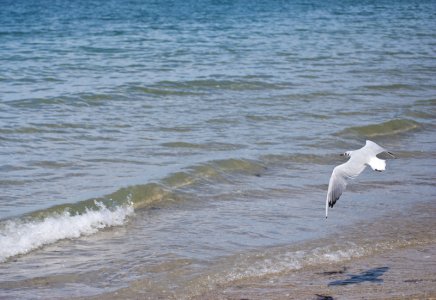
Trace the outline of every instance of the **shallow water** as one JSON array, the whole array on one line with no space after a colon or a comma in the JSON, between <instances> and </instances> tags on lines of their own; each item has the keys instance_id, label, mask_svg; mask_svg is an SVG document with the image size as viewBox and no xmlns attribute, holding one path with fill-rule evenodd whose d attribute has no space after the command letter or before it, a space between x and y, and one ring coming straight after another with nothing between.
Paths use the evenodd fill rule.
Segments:
<instances>
[{"instance_id":1,"label":"shallow water","mask_svg":"<svg viewBox=\"0 0 436 300\"><path fill-rule=\"evenodd\" d=\"M409 245L401 236L423 231L427 234L412 237L417 244L433 242L435 235L428 227L428 214L415 213L408 227L394 226L369 227L358 235L341 233L343 228L383 220L409 211L434 212L436 151L435 125L436 111L434 3L430 1L387 3L363 2L357 5L333 1L299 4L276 2L266 4L238 2L191 1L141 4L135 0L121 6L117 1L42 2L4 3L0 15L0 189L0 284L4 298L99 296L120 290L146 297L190 297L226 282L362 256L385 249ZM399 159L387 161L387 171L381 174L366 170L349 188L324 220L324 206L328 180L333 167L343 161L338 153L362 147L369 138L395 153ZM325 238L340 235L338 244ZM372 247L376 239L381 248Z\"/></svg>"}]
</instances>

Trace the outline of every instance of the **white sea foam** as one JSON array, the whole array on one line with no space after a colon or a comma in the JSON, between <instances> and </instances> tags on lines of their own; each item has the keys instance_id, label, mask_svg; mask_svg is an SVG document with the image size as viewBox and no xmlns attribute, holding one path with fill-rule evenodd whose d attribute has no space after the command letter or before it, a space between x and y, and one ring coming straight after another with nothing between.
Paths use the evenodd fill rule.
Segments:
<instances>
[{"instance_id":1,"label":"white sea foam","mask_svg":"<svg viewBox=\"0 0 436 300\"><path fill-rule=\"evenodd\" d=\"M4 262L7 259L14 256L27 253L42 246L50 244L63 239L77 238L86 235L90 235L104 228L121 225L125 223L127 217L133 214L134 210L132 205L119 206L113 210L109 209L101 203L96 203L98 210L88 210L84 213L79 215L72 215L68 212L45 218L44 220L25 221L19 220L8 220L0 229L0 262Z\"/></svg>"},{"instance_id":2,"label":"white sea foam","mask_svg":"<svg viewBox=\"0 0 436 300\"><path fill-rule=\"evenodd\" d=\"M338 262L347 260L365 255L368 252L362 247L354 244L346 243L336 250L331 246L327 246L318 248L308 251L307 250L278 252L259 259L255 257L254 258L250 256L243 260L233 268L231 272L226 277L226 281L231 281L245 278L262 276L270 274L274 274L296 270L309 266L313 266L321 264Z\"/></svg>"}]
</instances>

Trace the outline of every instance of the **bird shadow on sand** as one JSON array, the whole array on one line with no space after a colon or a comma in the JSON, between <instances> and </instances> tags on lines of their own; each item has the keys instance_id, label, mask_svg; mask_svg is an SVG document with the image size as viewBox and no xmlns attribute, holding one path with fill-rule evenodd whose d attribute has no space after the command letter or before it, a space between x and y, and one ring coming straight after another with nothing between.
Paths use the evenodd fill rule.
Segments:
<instances>
[{"instance_id":1,"label":"bird shadow on sand","mask_svg":"<svg viewBox=\"0 0 436 300\"><path fill-rule=\"evenodd\" d=\"M379 283L383 282L383 279L379 278L380 277L386 272L389 270L389 267L380 267L378 268L374 268L361 273L356 275L349 275L349 278L343 280L339 280L333 281L328 284L328 286L341 286L353 284L357 284L365 282Z\"/></svg>"}]
</instances>

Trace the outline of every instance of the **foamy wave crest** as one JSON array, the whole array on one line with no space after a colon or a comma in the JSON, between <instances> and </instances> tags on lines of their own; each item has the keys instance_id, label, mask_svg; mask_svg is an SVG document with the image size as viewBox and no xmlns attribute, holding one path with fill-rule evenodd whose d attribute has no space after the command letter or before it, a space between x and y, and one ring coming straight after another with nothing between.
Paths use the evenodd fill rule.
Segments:
<instances>
[{"instance_id":1,"label":"foamy wave crest","mask_svg":"<svg viewBox=\"0 0 436 300\"><path fill-rule=\"evenodd\" d=\"M42 246L50 244L63 239L70 239L93 234L104 228L122 225L126 222L127 217L133 214L134 210L132 204L116 207L113 211L100 202L96 202L97 210L87 209L83 214L73 215L66 211L63 213L48 217L42 220L33 220L29 221L17 220L7 220L0 228L0 262L3 262L9 258L18 255L27 253Z\"/></svg>"}]
</instances>

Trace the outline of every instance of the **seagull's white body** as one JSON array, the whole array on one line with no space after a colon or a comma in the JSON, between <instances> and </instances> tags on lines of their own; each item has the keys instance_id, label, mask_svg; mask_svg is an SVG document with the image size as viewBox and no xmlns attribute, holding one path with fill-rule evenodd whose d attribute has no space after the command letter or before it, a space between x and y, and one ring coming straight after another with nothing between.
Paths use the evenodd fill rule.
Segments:
<instances>
[{"instance_id":1,"label":"seagull's white body","mask_svg":"<svg viewBox=\"0 0 436 300\"><path fill-rule=\"evenodd\" d=\"M385 170L386 166L385 160L377 158L378 154L385 152L394 157L394 155L372 141L367 140L365 146L360 149L353 151L347 151L342 155L350 157L346 163L339 165L335 167L330 178L326 201L326 219L328 214L328 208L334 206L334 205L346 188L348 180L357 177L368 165L374 170L380 172Z\"/></svg>"}]
</instances>

